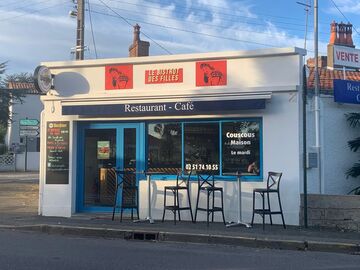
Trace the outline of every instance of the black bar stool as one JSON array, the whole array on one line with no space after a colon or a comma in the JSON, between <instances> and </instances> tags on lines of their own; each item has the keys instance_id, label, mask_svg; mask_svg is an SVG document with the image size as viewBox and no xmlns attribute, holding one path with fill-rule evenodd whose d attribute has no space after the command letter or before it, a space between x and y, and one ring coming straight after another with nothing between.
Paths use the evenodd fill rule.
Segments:
<instances>
[{"instance_id":1,"label":"black bar stool","mask_svg":"<svg viewBox=\"0 0 360 270\"><path fill-rule=\"evenodd\" d=\"M282 175L282 173L273 172L269 172L268 175L266 188L262 188L254 189L253 192L253 213L252 218L251 225L253 225L254 217L255 214L258 214L262 216L263 225L263 229L265 229L265 215L269 215L271 225L273 224L272 219L272 215L280 214L282 219L283 227L286 228L286 227L283 214L281 201L280 196L280 182ZM271 193L275 193L278 195L279 211L272 211L270 205L270 195ZM255 195L256 193L260 194L262 198L262 208L255 208ZM268 206L266 209L265 204L265 195L267 195L267 200Z\"/></svg>"},{"instance_id":2,"label":"black bar stool","mask_svg":"<svg viewBox=\"0 0 360 270\"><path fill-rule=\"evenodd\" d=\"M133 212L135 208L137 213L137 217L139 220L138 197L138 188L136 184L136 173L132 171L115 170L117 175L117 183L114 198L113 212L112 219L113 221L115 217L115 212L117 208L120 208L120 222L122 222L123 210L126 209L131 209L131 220L135 219L134 218ZM122 191L121 196L121 203L119 206L117 201L119 189Z\"/></svg>"},{"instance_id":3,"label":"black bar stool","mask_svg":"<svg viewBox=\"0 0 360 270\"><path fill-rule=\"evenodd\" d=\"M221 187L215 187L215 180L214 176L212 172L203 174L198 173L197 175L198 181L198 191L196 207L195 214L195 221L196 223L197 215L197 211L206 211L207 215L207 226L209 226L209 215L212 214L212 222L214 222L214 212L216 212L221 211L224 224L226 224L224 215L223 204L224 206L223 199L223 188ZM199 207L199 203L200 195L202 191L205 191L207 196L207 208L201 208ZM219 192L221 196L221 206L215 206L215 192ZM210 195L212 195L212 206L210 209Z\"/></svg>"},{"instance_id":4,"label":"black bar stool","mask_svg":"<svg viewBox=\"0 0 360 270\"><path fill-rule=\"evenodd\" d=\"M190 192L189 187L191 174L192 172L191 171L186 174L183 174L183 172L178 172L177 175L176 181L176 185L172 186L165 186L164 189L164 204L162 222L164 222L165 214L165 210L169 210L173 212L174 216L174 224L176 224L176 212L178 212L178 217L180 222L181 220L180 211L185 210L189 210L190 212L192 222L194 221L192 211L191 205ZM180 207L179 192L179 191L183 190L186 190L187 194L188 202L188 206ZM167 191L171 191L173 195L173 205L167 205L166 203Z\"/></svg>"}]
</instances>

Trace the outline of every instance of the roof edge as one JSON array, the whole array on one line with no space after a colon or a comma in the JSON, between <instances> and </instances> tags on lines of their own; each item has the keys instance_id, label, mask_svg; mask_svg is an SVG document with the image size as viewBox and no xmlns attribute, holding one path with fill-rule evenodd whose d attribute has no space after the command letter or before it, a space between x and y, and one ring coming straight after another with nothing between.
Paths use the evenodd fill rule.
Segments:
<instances>
[{"instance_id":1,"label":"roof edge","mask_svg":"<svg viewBox=\"0 0 360 270\"><path fill-rule=\"evenodd\" d=\"M99 66L115 64L133 64L160 63L173 62L205 60L203 59L212 60L222 59L243 58L268 57L269 56L294 55L299 55L303 56L306 55L306 50L296 47L288 47L284 48L270 48L253 50L235 51L216 52L204 53L181 54L173 55L148 56L144 57L136 57L114 58L90 60L72 61L41 62L41 65L44 65L50 68L80 67L93 66Z\"/></svg>"}]
</instances>

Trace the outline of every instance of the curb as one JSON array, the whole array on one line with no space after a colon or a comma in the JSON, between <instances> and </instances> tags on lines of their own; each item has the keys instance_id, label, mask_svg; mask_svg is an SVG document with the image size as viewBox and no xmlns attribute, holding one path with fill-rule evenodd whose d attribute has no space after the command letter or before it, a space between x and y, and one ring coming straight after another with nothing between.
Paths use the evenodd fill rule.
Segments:
<instances>
[{"instance_id":1,"label":"curb","mask_svg":"<svg viewBox=\"0 0 360 270\"><path fill-rule=\"evenodd\" d=\"M36 225L25 225L21 226L1 225L0 229L7 229L25 231L34 231L51 234L72 235L91 237L114 238L128 240L141 240L145 241L174 242L221 245L238 246L242 246L256 248L264 248L286 250L311 251L325 252L344 253L360 255L360 245L356 244L337 242L308 241L294 240L285 240L239 236L230 236L206 234L197 234L155 231L147 230L148 231L140 230L118 229L71 226L40 224Z\"/></svg>"}]
</instances>

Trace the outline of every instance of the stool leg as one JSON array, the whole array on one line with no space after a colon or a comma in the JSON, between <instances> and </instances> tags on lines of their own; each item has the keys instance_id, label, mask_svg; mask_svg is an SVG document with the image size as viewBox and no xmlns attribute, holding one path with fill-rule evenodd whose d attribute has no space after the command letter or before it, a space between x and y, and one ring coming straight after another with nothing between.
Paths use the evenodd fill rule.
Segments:
<instances>
[{"instance_id":1,"label":"stool leg","mask_svg":"<svg viewBox=\"0 0 360 270\"><path fill-rule=\"evenodd\" d=\"M176 190L177 205L177 208L179 221L181 221L180 212L180 208L179 210L180 206L179 197L179 192L180 191Z\"/></svg>"},{"instance_id":2,"label":"stool leg","mask_svg":"<svg viewBox=\"0 0 360 270\"><path fill-rule=\"evenodd\" d=\"M251 226L253 226L254 219L255 209L255 193L253 190L253 210L252 217Z\"/></svg>"},{"instance_id":3,"label":"stool leg","mask_svg":"<svg viewBox=\"0 0 360 270\"><path fill-rule=\"evenodd\" d=\"M173 211L174 217L174 223L176 226L176 191L173 190L174 202L174 207Z\"/></svg>"},{"instance_id":4,"label":"stool leg","mask_svg":"<svg viewBox=\"0 0 360 270\"><path fill-rule=\"evenodd\" d=\"M224 209L223 194L223 190L219 191L221 192L221 208L222 214L224 225L226 225L224 214Z\"/></svg>"},{"instance_id":5,"label":"stool leg","mask_svg":"<svg viewBox=\"0 0 360 270\"><path fill-rule=\"evenodd\" d=\"M164 222L165 213L166 207L166 191L168 190L164 189L164 204L163 211L162 222Z\"/></svg>"},{"instance_id":6,"label":"stool leg","mask_svg":"<svg viewBox=\"0 0 360 270\"><path fill-rule=\"evenodd\" d=\"M117 197L118 187L116 186L114 201L113 209L112 220L113 222L115 217L115 212L117 204Z\"/></svg>"},{"instance_id":7,"label":"stool leg","mask_svg":"<svg viewBox=\"0 0 360 270\"><path fill-rule=\"evenodd\" d=\"M187 188L187 192L188 200L189 208L192 222L194 222L193 213L192 212L191 201L190 196L190 192L189 188Z\"/></svg>"},{"instance_id":8,"label":"stool leg","mask_svg":"<svg viewBox=\"0 0 360 270\"><path fill-rule=\"evenodd\" d=\"M209 226L209 201L210 195L208 189L207 191L207 226Z\"/></svg>"},{"instance_id":9,"label":"stool leg","mask_svg":"<svg viewBox=\"0 0 360 270\"><path fill-rule=\"evenodd\" d=\"M123 210L122 206L121 208L121 211L120 222L122 222Z\"/></svg>"},{"instance_id":10,"label":"stool leg","mask_svg":"<svg viewBox=\"0 0 360 270\"><path fill-rule=\"evenodd\" d=\"M270 203L270 193L267 193L267 199L268 203L269 215L271 225L273 225L272 218L271 210ZM265 194L264 195L265 197Z\"/></svg>"},{"instance_id":11,"label":"stool leg","mask_svg":"<svg viewBox=\"0 0 360 270\"><path fill-rule=\"evenodd\" d=\"M212 191L212 222L214 222L214 214L215 200L215 191Z\"/></svg>"},{"instance_id":12,"label":"stool leg","mask_svg":"<svg viewBox=\"0 0 360 270\"><path fill-rule=\"evenodd\" d=\"M197 199L195 212L195 216L194 223L196 223L197 217L198 207L199 201L200 189L198 189Z\"/></svg>"},{"instance_id":13,"label":"stool leg","mask_svg":"<svg viewBox=\"0 0 360 270\"><path fill-rule=\"evenodd\" d=\"M263 193L261 193L262 199L262 205L263 213L262 211L263 223L263 231L265 228L265 197L264 199L265 194Z\"/></svg>"},{"instance_id":14,"label":"stool leg","mask_svg":"<svg viewBox=\"0 0 360 270\"><path fill-rule=\"evenodd\" d=\"M280 210L283 224L283 226L286 230L286 227L284 219L282 207L280 198L280 194L278 191L278 197Z\"/></svg>"},{"instance_id":15,"label":"stool leg","mask_svg":"<svg viewBox=\"0 0 360 270\"><path fill-rule=\"evenodd\" d=\"M139 216L139 211L138 198L139 198L138 193L138 187L136 190L136 205L137 215L138 221L140 219Z\"/></svg>"}]
</instances>

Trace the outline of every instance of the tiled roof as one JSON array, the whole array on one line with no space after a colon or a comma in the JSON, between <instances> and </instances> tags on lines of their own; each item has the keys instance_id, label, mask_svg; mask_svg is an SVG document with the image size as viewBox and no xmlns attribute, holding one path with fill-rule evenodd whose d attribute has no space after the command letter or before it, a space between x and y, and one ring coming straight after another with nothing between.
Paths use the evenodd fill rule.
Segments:
<instances>
[{"instance_id":1,"label":"tiled roof","mask_svg":"<svg viewBox=\"0 0 360 270\"><path fill-rule=\"evenodd\" d=\"M332 92L333 90L333 79L344 79L343 71L341 70L333 70L322 67L323 68L318 68L320 85L320 91L327 91ZM360 81L360 72L358 71L345 71L346 79L347 80ZM314 68L310 66L310 73L307 82L308 89L310 90L314 89Z\"/></svg>"},{"instance_id":2,"label":"tiled roof","mask_svg":"<svg viewBox=\"0 0 360 270\"><path fill-rule=\"evenodd\" d=\"M35 88L35 87L33 82L16 82L12 81L8 83L8 87L9 89L22 90L26 92L26 94L40 94L38 95L45 94L40 92Z\"/></svg>"}]
</instances>

